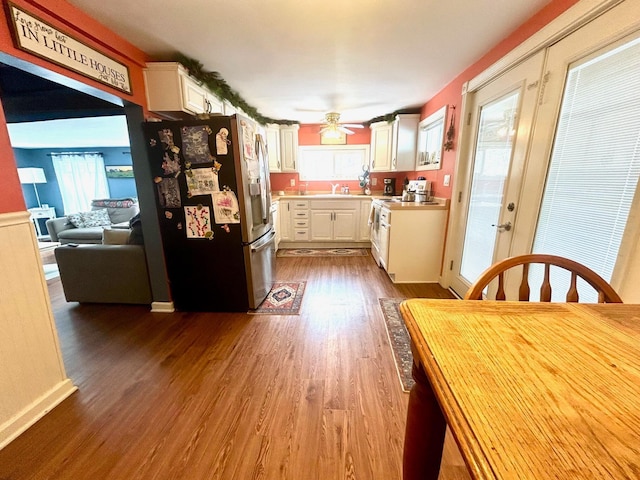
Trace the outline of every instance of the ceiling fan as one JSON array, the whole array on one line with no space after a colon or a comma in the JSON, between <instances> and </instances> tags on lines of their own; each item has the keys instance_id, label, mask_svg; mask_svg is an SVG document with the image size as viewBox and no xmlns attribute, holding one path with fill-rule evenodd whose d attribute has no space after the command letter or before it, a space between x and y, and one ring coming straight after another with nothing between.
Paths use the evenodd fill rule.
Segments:
<instances>
[{"instance_id":1,"label":"ceiling fan","mask_svg":"<svg viewBox=\"0 0 640 480\"><path fill-rule=\"evenodd\" d=\"M323 136L330 138L336 138L343 134L350 135L356 133L349 128L365 128L360 124L339 124L340 114L336 112L330 112L325 115L325 120L320 132Z\"/></svg>"}]
</instances>

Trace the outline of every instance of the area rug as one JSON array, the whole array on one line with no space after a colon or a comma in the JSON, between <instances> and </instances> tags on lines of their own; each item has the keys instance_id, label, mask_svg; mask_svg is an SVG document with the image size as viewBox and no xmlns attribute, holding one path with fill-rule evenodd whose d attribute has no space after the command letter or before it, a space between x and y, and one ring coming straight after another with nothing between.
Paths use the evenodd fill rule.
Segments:
<instances>
[{"instance_id":1,"label":"area rug","mask_svg":"<svg viewBox=\"0 0 640 480\"><path fill-rule=\"evenodd\" d=\"M281 315L298 315L305 290L306 281L300 282L279 282L275 283L268 295L258 308L248 313Z\"/></svg>"},{"instance_id":2,"label":"area rug","mask_svg":"<svg viewBox=\"0 0 640 480\"><path fill-rule=\"evenodd\" d=\"M314 257L337 256L347 257L350 256L366 256L370 253L368 249L349 248L333 248L319 249L302 248L298 249L279 249L277 253L277 257L293 257L310 256Z\"/></svg>"},{"instance_id":3,"label":"area rug","mask_svg":"<svg viewBox=\"0 0 640 480\"><path fill-rule=\"evenodd\" d=\"M380 298L379 300L384 318L388 336L401 385L402 385L403 391L408 392L415 383L411 375L413 360L410 344L410 337L399 310L399 304L406 299L398 298Z\"/></svg>"}]
</instances>

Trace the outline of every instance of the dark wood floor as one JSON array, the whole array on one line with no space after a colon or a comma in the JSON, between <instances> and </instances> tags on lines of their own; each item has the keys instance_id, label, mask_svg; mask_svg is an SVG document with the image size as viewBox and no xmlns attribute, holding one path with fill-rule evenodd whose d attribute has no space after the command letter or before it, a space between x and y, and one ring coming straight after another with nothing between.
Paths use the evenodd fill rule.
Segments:
<instances>
[{"instance_id":1,"label":"dark wood floor","mask_svg":"<svg viewBox=\"0 0 640 480\"><path fill-rule=\"evenodd\" d=\"M153 314L144 306L79 305L65 302L59 280L49 284L67 374L80 389L0 453L0 480L65 479L307 479L400 479L407 395L403 393L395 369L378 300L382 297L452 297L437 285L394 285L370 257L278 258L278 280L308 281L300 315L285 316L202 313Z\"/></svg>"}]
</instances>

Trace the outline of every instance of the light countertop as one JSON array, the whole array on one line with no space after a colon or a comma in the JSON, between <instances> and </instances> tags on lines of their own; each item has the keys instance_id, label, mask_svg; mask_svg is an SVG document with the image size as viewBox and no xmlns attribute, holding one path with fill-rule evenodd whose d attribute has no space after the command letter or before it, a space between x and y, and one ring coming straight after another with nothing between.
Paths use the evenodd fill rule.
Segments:
<instances>
[{"instance_id":1,"label":"light countertop","mask_svg":"<svg viewBox=\"0 0 640 480\"><path fill-rule=\"evenodd\" d=\"M402 202L399 196L393 197L379 195L349 194L334 194L322 192L315 192L302 195L298 194L292 194L278 195L272 191L272 202L284 199L325 200L329 199L334 200L361 200L370 199L391 210L439 210L448 209L450 200L436 197L433 201L428 203Z\"/></svg>"}]
</instances>

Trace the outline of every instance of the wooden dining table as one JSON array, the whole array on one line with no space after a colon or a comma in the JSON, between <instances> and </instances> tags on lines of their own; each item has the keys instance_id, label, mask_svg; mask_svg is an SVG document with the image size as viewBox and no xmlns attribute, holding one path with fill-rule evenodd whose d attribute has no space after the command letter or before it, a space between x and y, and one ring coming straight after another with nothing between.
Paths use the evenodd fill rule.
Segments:
<instances>
[{"instance_id":1,"label":"wooden dining table","mask_svg":"<svg viewBox=\"0 0 640 480\"><path fill-rule=\"evenodd\" d=\"M613 304L541 303L411 299L401 303L401 312L411 338L414 361L413 375L416 383L410 394L404 449L403 474L405 480L438 479L446 425L450 428L472 479L640 479L640 305Z\"/></svg>"}]
</instances>

